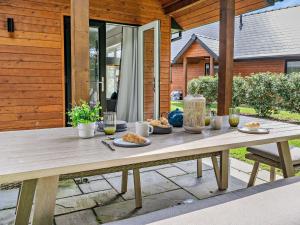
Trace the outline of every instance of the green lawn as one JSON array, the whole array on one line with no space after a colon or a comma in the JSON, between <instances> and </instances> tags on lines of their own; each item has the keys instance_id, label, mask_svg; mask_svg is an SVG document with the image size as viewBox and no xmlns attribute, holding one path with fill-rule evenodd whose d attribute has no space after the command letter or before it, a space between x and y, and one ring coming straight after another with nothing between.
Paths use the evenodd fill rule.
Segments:
<instances>
[{"instance_id":1,"label":"green lawn","mask_svg":"<svg viewBox=\"0 0 300 225\"><path fill-rule=\"evenodd\" d=\"M300 114L296 113L292 113L285 111L280 111L280 112L276 114L272 114L271 117L273 119L282 120L287 121L300 122ZM246 148L239 148L237 149L232 149L230 152L231 156L234 158L253 164L253 161L245 159ZM241 111L241 114L250 115L256 115L255 110L251 108L245 107L239 107ZM181 101L172 101L171 104L171 110L176 110L174 109L178 108L183 111L183 102ZM300 140L296 139L298 140L293 140L289 142L291 146L292 145L295 146L300 147ZM260 166L264 169L269 170L269 167L265 165ZM296 175L300 176L300 172ZM214 109L217 106L213 106Z\"/></svg>"}]
</instances>

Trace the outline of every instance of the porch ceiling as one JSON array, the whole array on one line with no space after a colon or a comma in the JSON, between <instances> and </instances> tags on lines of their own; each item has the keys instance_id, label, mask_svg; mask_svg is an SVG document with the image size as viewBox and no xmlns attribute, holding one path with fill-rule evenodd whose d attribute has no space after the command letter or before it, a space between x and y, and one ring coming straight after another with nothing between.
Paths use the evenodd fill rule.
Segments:
<instances>
[{"instance_id":1,"label":"porch ceiling","mask_svg":"<svg viewBox=\"0 0 300 225\"><path fill-rule=\"evenodd\" d=\"M173 17L180 26L185 30L218 21L219 20L220 4L220 0L184 0L186 1L178 0L160 0L165 13ZM274 0L236 0L235 5L235 14L238 15L246 13L255 10L266 7L274 3Z\"/></svg>"}]
</instances>

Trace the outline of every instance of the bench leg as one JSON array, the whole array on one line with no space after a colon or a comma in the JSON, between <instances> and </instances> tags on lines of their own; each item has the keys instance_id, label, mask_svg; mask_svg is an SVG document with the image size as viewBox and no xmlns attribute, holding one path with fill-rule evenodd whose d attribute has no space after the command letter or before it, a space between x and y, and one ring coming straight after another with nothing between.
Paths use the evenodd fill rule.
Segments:
<instances>
[{"instance_id":1,"label":"bench leg","mask_svg":"<svg viewBox=\"0 0 300 225\"><path fill-rule=\"evenodd\" d=\"M255 161L251 174L248 184L247 188L248 187L250 187L254 185L255 183L255 182L257 175L259 167L259 164L261 164L257 161Z\"/></svg>"},{"instance_id":2,"label":"bench leg","mask_svg":"<svg viewBox=\"0 0 300 225\"><path fill-rule=\"evenodd\" d=\"M270 182L272 182L276 180L276 174L275 167L272 167L271 165L270 170Z\"/></svg>"},{"instance_id":3,"label":"bench leg","mask_svg":"<svg viewBox=\"0 0 300 225\"><path fill-rule=\"evenodd\" d=\"M197 175L198 179L200 177L202 177L202 159L197 159Z\"/></svg>"},{"instance_id":4,"label":"bench leg","mask_svg":"<svg viewBox=\"0 0 300 225\"><path fill-rule=\"evenodd\" d=\"M38 179L36 192L35 199L34 211L32 225L51 225L53 224L53 220L55 207L56 197L58 184L59 176L54 176L50 177L47 177Z\"/></svg>"},{"instance_id":5,"label":"bench leg","mask_svg":"<svg viewBox=\"0 0 300 225\"><path fill-rule=\"evenodd\" d=\"M211 157L214 171L218 186L220 186L219 181L220 183L220 171L218 163L216 156L213 156Z\"/></svg>"},{"instance_id":6,"label":"bench leg","mask_svg":"<svg viewBox=\"0 0 300 225\"><path fill-rule=\"evenodd\" d=\"M128 170L124 170L123 172L122 170L122 179L121 190L121 194L123 194L127 192L128 182Z\"/></svg>"},{"instance_id":7,"label":"bench leg","mask_svg":"<svg viewBox=\"0 0 300 225\"><path fill-rule=\"evenodd\" d=\"M294 168L292 162L291 155L288 142L286 141L282 142L278 142L277 145L280 158L281 162L281 164L283 171L284 178L286 178L294 176L295 174Z\"/></svg>"},{"instance_id":8,"label":"bench leg","mask_svg":"<svg viewBox=\"0 0 300 225\"><path fill-rule=\"evenodd\" d=\"M36 179L32 179L34 180L29 180L23 181L19 195L17 209L15 224L16 225L28 225L32 208L33 201L35 193L37 181Z\"/></svg>"},{"instance_id":9,"label":"bench leg","mask_svg":"<svg viewBox=\"0 0 300 225\"><path fill-rule=\"evenodd\" d=\"M141 187L140 174L139 169L133 169L134 186L135 192L135 200L136 208L141 208L142 206L142 198Z\"/></svg>"}]
</instances>

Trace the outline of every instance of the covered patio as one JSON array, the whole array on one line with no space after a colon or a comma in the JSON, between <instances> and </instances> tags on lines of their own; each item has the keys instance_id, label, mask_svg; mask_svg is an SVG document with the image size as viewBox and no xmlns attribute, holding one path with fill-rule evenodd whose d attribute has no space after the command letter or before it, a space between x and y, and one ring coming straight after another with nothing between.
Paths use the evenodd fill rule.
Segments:
<instances>
[{"instance_id":1,"label":"covered patio","mask_svg":"<svg viewBox=\"0 0 300 225\"><path fill-rule=\"evenodd\" d=\"M82 224L91 225L112 222L183 204L188 205L203 199L252 186L256 179L256 184L262 184L275 179L276 173L258 169L258 158L254 167L229 157L229 149L274 143L276 147L276 165L270 165L282 169L284 179L295 175L293 160L290 151L288 141L300 137L300 129L298 125L266 120L258 120L267 131L264 135L254 134L246 134L228 126L228 115L232 100L234 20L235 16L271 5L275 1L259 0L188 0L184 1L172 0L151 1L74 0L20 1L8 0L1 4L0 14L15 21L16 30L5 27L0 48L1 55L11 57L10 63L0 68L0 76L8 76L7 83L21 83L15 94L8 85L0 90L3 110L4 122L0 124L0 168L0 185L7 190L0 190L0 224L32 225L71 225ZM206 127L201 134L189 134L181 128L174 128L173 133L164 136L154 135L149 137L151 145L140 148L122 148L118 145L113 150L111 145L102 142L108 139L99 131L93 139L79 139L74 129L66 127L67 96L73 104L79 104L81 100L90 101L91 94L89 26L98 21L100 36L103 21L116 24L120 23L130 27L137 27L138 43L134 43L138 57L134 64L138 75L135 95L137 101L134 120L128 120L128 130L134 132L135 121L144 121L150 118L159 118L162 113L170 111L170 65L171 19L172 17L182 29L188 29L220 20L218 107L217 111L224 124L218 131ZM29 90L37 85L27 86L28 77L39 77L42 71L48 80L55 80L55 85L44 83L38 85L38 90ZM66 58L67 38L63 35L66 24L66 17L70 17L70 58ZM106 77L96 81L100 90L106 90ZM251 122L252 118L241 117L241 125ZM105 109L107 102L106 96L99 96ZM28 111L21 117L18 109ZM50 110L51 114L45 114L45 108ZM43 29L44 23L52 24ZM66 75L66 71L71 74L70 80ZM22 85L30 88L25 91ZM29 29L38 29L37 33ZM65 96L67 90L71 93ZM126 109L130 110L129 103ZM6 187L18 187L13 189Z\"/></svg>"}]
</instances>

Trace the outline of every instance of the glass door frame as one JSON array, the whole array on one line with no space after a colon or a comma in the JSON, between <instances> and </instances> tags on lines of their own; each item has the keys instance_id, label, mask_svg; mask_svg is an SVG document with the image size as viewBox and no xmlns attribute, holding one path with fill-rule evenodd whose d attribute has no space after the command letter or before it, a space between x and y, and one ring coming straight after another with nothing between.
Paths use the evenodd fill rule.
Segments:
<instances>
[{"instance_id":1,"label":"glass door frame","mask_svg":"<svg viewBox=\"0 0 300 225\"><path fill-rule=\"evenodd\" d=\"M72 71L71 62L71 23L70 16L64 16L64 59L65 81L65 108L67 112L71 109L72 99ZM101 104L104 109L106 106L106 93L105 95L106 88L106 30L106 22L102 21L94 20L90 19L89 26L92 27L99 27L99 53L104 52L105 54L100 54L99 59L99 75L100 83L99 81L100 98ZM68 127L68 117L66 114L66 124Z\"/></svg>"},{"instance_id":2,"label":"glass door frame","mask_svg":"<svg viewBox=\"0 0 300 225\"><path fill-rule=\"evenodd\" d=\"M160 116L160 38L161 34L160 27L160 20L155 21L151 22L142 26L138 27L138 75L139 73L138 80L138 120L143 121L144 119L144 32L153 29L154 31L154 52L153 50L154 58L154 86L154 111L153 115L154 119L158 119Z\"/></svg>"},{"instance_id":3,"label":"glass door frame","mask_svg":"<svg viewBox=\"0 0 300 225\"><path fill-rule=\"evenodd\" d=\"M98 33L99 41L98 45L99 49L99 69L98 67L99 75L99 99L101 103L102 109L106 109L106 22L95 20L90 20L89 25L91 27L97 27L98 29Z\"/></svg>"}]
</instances>

